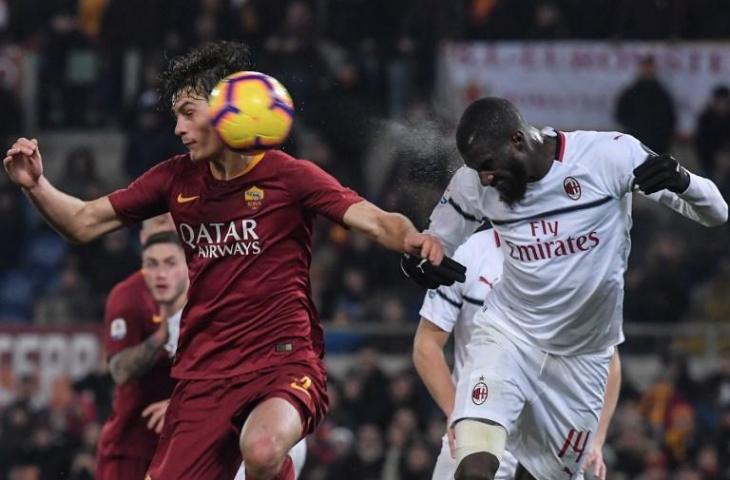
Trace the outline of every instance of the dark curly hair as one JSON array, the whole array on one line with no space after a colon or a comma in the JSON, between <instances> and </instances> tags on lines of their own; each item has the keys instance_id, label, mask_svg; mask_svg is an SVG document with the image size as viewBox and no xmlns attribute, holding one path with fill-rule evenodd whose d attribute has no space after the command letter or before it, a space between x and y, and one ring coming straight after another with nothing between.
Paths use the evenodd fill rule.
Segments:
<instances>
[{"instance_id":1,"label":"dark curly hair","mask_svg":"<svg viewBox=\"0 0 730 480\"><path fill-rule=\"evenodd\" d=\"M233 73L243 70L250 70L252 66L250 50L246 44L227 41L220 41L206 44L187 53L173 58L169 62L167 68L160 76L160 96L161 106L163 110L169 111L177 94L182 91L193 93L207 99L214 86L223 78Z\"/></svg>"}]
</instances>

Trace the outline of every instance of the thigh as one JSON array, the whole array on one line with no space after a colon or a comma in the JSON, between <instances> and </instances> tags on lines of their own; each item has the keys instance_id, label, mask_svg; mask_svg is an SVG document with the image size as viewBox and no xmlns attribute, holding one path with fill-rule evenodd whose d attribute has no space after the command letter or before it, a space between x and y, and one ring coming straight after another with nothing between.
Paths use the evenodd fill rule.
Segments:
<instances>
[{"instance_id":1,"label":"thigh","mask_svg":"<svg viewBox=\"0 0 730 480\"><path fill-rule=\"evenodd\" d=\"M240 404L246 401L232 387L231 379L220 380L183 380L178 383L171 397L159 443L149 470L149 480L170 480L182 478L193 480L222 479L233 479L241 461L237 432L231 422Z\"/></svg>"},{"instance_id":2,"label":"thigh","mask_svg":"<svg viewBox=\"0 0 730 480\"><path fill-rule=\"evenodd\" d=\"M527 375L534 361L531 357L532 353L522 345L517 344L493 327L489 326L475 332L467 348L467 359L461 372L457 387L454 411L450 420L452 424L463 418L481 419L493 421L504 427L508 434L513 428L531 391L531 385Z\"/></svg>"},{"instance_id":3,"label":"thigh","mask_svg":"<svg viewBox=\"0 0 730 480\"><path fill-rule=\"evenodd\" d=\"M591 447L601 413L611 353L564 357L551 356L547 359L541 378L542 389L539 396L527 406L516 429L515 442L515 452L521 464L537 478L566 480L579 478L580 472Z\"/></svg>"},{"instance_id":4,"label":"thigh","mask_svg":"<svg viewBox=\"0 0 730 480\"><path fill-rule=\"evenodd\" d=\"M316 427L323 419L328 409L329 401L326 385L327 380L325 370L320 361L315 362L297 362L280 366L261 375L256 381L256 395L255 404L259 404L271 398L282 398L292 405L299 414L301 425L301 438L313 432ZM246 420L251 412L244 409L242 417Z\"/></svg>"},{"instance_id":5,"label":"thigh","mask_svg":"<svg viewBox=\"0 0 730 480\"><path fill-rule=\"evenodd\" d=\"M122 457L105 457L101 456L97 458L96 474L95 477L98 480L144 480L147 469L150 461L141 459Z\"/></svg>"}]
</instances>

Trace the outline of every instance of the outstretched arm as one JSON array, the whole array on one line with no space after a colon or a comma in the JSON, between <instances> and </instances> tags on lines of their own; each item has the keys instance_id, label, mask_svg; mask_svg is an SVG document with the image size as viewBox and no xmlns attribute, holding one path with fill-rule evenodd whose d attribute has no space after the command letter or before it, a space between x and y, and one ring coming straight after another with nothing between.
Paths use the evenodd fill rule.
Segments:
<instances>
[{"instance_id":1,"label":"outstretched arm","mask_svg":"<svg viewBox=\"0 0 730 480\"><path fill-rule=\"evenodd\" d=\"M391 250L418 255L429 260L434 265L439 265L443 257L443 248L440 241L435 237L430 235L419 233L410 220L401 214L384 211L370 202L364 200L350 206L346 211L343 218L343 223L353 229L366 235L383 246Z\"/></svg>"},{"instance_id":2,"label":"outstretched arm","mask_svg":"<svg viewBox=\"0 0 730 480\"><path fill-rule=\"evenodd\" d=\"M22 189L50 225L68 240L76 242L86 242L123 225L106 196L92 201L84 201L64 193L55 188L43 174L42 160L37 141L24 138L19 138L7 152L3 165L10 179Z\"/></svg>"}]
</instances>

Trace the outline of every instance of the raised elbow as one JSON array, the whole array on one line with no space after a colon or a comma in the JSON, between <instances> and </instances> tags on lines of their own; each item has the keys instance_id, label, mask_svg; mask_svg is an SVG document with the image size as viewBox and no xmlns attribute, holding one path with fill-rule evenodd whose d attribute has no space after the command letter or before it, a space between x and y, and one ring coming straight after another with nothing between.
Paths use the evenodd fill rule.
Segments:
<instances>
[{"instance_id":1,"label":"raised elbow","mask_svg":"<svg viewBox=\"0 0 730 480\"><path fill-rule=\"evenodd\" d=\"M708 227L715 227L724 225L728 220L728 207L727 203L723 201L721 205L718 208L714 215L706 219L706 221L702 223Z\"/></svg>"}]
</instances>

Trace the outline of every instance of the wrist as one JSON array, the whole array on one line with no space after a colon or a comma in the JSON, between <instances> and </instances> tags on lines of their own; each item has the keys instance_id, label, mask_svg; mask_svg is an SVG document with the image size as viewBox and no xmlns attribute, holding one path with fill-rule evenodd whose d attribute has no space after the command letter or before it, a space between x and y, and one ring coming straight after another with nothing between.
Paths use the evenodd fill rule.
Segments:
<instances>
[{"instance_id":1,"label":"wrist","mask_svg":"<svg viewBox=\"0 0 730 480\"><path fill-rule=\"evenodd\" d=\"M33 195L41 188L43 187L43 183L48 183L47 179L41 174L35 181L33 185L28 187L24 186L22 188L23 191L28 194Z\"/></svg>"}]
</instances>

